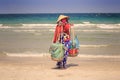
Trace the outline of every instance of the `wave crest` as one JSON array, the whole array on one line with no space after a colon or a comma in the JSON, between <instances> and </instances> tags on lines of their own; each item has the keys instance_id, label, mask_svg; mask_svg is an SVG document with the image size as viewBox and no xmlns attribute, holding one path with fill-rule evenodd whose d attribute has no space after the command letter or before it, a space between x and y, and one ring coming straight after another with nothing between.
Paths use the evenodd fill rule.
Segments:
<instances>
[{"instance_id":1,"label":"wave crest","mask_svg":"<svg viewBox=\"0 0 120 80\"><path fill-rule=\"evenodd\" d=\"M0 28L54 28L56 25L57 24L0 24ZM120 24L95 24L88 22L84 22L86 23L78 24L74 24L74 27L77 28L83 28L81 27L86 28L93 28L94 27L104 29L120 29Z\"/></svg>"},{"instance_id":2,"label":"wave crest","mask_svg":"<svg viewBox=\"0 0 120 80\"><path fill-rule=\"evenodd\" d=\"M85 58L120 58L120 55L83 55L79 54L78 57Z\"/></svg>"},{"instance_id":3,"label":"wave crest","mask_svg":"<svg viewBox=\"0 0 120 80\"><path fill-rule=\"evenodd\" d=\"M6 56L11 57L49 57L52 56L48 53L6 53ZM80 54L76 57L85 58L120 58L120 55L88 55Z\"/></svg>"},{"instance_id":4,"label":"wave crest","mask_svg":"<svg viewBox=\"0 0 120 80\"><path fill-rule=\"evenodd\" d=\"M111 45L109 45L80 45L80 47L87 48L94 48L107 47Z\"/></svg>"}]
</instances>

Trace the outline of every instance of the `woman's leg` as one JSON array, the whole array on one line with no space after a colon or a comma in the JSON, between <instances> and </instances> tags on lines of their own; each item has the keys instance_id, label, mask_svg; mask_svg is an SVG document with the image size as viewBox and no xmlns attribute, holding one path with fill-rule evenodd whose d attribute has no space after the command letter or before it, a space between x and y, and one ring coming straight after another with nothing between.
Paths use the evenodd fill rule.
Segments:
<instances>
[{"instance_id":1,"label":"woman's leg","mask_svg":"<svg viewBox=\"0 0 120 80\"><path fill-rule=\"evenodd\" d=\"M62 62L57 62L57 64L56 64L58 68L61 68L62 66Z\"/></svg>"},{"instance_id":2,"label":"woman's leg","mask_svg":"<svg viewBox=\"0 0 120 80\"><path fill-rule=\"evenodd\" d=\"M67 50L65 50L65 52L63 60L63 68L66 68L67 60L69 48L69 41L68 41L66 42L65 43L65 48L66 46Z\"/></svg>"},{"instance_id":3,"label":"woman's leg","mask_svg":"<svg viewBox=\"0 0 120 80\"><path fill-rule=\"evenodd\" d=\"M67 58L67 56L65 56L63 60L63 68L66 68Z\"/></svg>"}]
</instances>

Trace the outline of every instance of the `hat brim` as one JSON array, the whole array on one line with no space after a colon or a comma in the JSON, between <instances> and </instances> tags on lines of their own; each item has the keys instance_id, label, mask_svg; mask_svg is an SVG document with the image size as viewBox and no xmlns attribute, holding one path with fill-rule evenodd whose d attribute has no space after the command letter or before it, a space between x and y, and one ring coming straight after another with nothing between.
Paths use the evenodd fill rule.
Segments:
<instances>
[{"instance_id":1,"label":"hat brim","mask_svg":"<svg viewBox=\"0 0 120 80\"><path fill-rule=\"evenodd\" d=\"M65 19L69 19L69 16L62 15L61 14L58 18L57 22L62 21L60 20L67 18Z\"/></svg>"}]
</instances>

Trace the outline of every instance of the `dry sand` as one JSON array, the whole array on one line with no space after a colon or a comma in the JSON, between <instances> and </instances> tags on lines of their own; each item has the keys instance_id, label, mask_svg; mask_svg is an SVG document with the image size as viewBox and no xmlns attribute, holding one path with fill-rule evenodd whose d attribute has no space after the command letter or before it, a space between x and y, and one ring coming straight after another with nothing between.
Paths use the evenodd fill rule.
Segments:
<instances>
[{"instance_id":1,"label":"dry sand","mask_svg":"<svg viewBox=\"0 0 120 80\"><path fill-rule=\"evenodd\" d=\"M84 58L78 57L70 58L69 56L68 60L67 69L56 69L56 62L51 60L51 58L47 56L43 57L11 57L3 56L1 57L0 58L0 80L120 80L120 59L118 58Z\"/></svg>"}]
</instances>

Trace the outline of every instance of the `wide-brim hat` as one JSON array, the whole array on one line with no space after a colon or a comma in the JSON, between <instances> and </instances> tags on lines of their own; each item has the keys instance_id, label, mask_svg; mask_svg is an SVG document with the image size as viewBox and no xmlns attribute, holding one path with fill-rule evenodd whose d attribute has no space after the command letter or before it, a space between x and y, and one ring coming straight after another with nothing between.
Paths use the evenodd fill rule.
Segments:
<instances>
[{"instance_id":1,"label":"wide-brim hat","mask_svg":"<svg viewBox=\"0 0 120 80\"><path fill-rule=\"evenodd\" d=\"M61 15L58 17L57 23L58 22L63 19L65 18L69 19L69 16Z\"/></svg>"}]
</instances>

